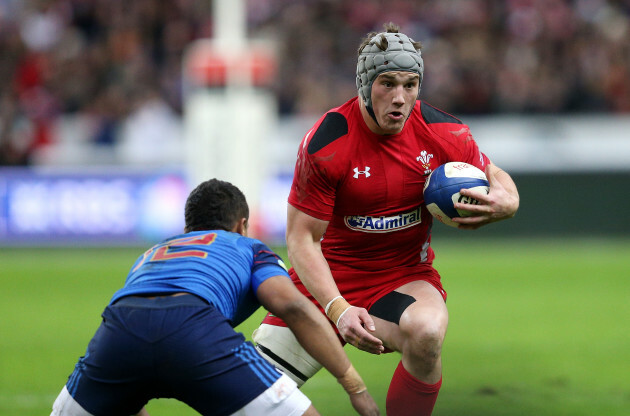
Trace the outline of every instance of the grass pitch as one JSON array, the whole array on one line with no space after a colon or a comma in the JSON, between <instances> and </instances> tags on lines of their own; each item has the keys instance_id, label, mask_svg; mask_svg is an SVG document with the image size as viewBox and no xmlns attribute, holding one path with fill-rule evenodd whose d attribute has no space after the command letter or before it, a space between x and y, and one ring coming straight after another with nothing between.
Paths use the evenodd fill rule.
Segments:
<instances>
[{"instance_id":1,"label":"grass pitch","mask_svg":"<svg viewBox=\"0 0 630 416\"><path fill-rule=\"evenodd\" d=\"M444 383L433 415L439 416L585 415L628 416L630 407L630 336L628 332L630 313L630 240L476 240L473 233L463 233L460 241L435 239L436 264L449 295L450 324L443 352ZM51 405L100 322L100 314L114 291L121 286L130 266L144 248L27 249L0 248L0 415L45 415L50 413ZM399 357L396 353L377 357L345 347L384 413L386 390ZM348 415L353 413L345 394L329 374L322 371L303 388L323 415ZM147 408L152 415L196 415L190 408L173 400L160 399L151 402ZM263 316L260 311L237 329L249 336Z\"/></svg>"}]
</instances>

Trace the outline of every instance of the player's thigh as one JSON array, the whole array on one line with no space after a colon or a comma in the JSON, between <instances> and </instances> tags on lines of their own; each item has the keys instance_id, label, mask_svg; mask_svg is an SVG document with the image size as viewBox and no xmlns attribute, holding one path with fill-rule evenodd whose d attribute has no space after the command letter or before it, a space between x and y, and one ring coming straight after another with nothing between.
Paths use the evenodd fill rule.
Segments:
<instances>
[{"instance_id":1,"label":"player's thigh","mask_svg":"<svg viewBox=\"0 0 630 416\"><path fill-rule=\"evenodd\" d=\"M233 329L227 318L214 307L193 296L160 298L157 302L147 298L125 298L108 310L104 316L108 324L114 318L118 318L130 332L123 331L128 338L142 340L120 351L126 344L99 343L101 355L125 355L123 351L127 349L137 363L127 362L121 370L122 374L115 373L106 378L117 382L111 385L116 388L116 392L109 392L106 383L100 383L93 391L108 393L101 395L100 409L110 409L114 401L118 402L131 391L135 400L133 410L137 412L149 398L170 397L186 403L203 415L209 416L230 414L243 407L269 388L280 378L281 374L259 354L251 343L246 341L244 336ZM122 383L122 375L133 381L136 371L140 374L151 374L151 378L143 377L132 383ZM129 414L132 412L108 411L101 414Z\"/></svg>"},{"instance_id":2,"label":"player's thigh","mask_svg":"<svg viewBox=\"0 0 630 416\"><path fill-rule=\"evenodd\" d=\"M239 347L225 351L225 356L207 363L198 367L194 374L190 373L185 379L181 378L172 391L170 396L186 403L203 415L217 415L230 414L243 407L269 388L281 377L281 373L261 356L250 342L243 342Z\"/></svg>"},{"instance_id":3,"label":"player's thigh","mask_svg":"<svg viewBox=\"0 0 630 416\"><path fill-rule=\"evenodd\" d=\"M288 327L275 324L266 318L254 332L252 337L260 354L271 363L296 382L298 386L301 386L321 369L322 365L309 354L298 341L294 334Z\"/></svg>"},{"instance_id":4,"label":"player's thigh","mask_svg":"<svg viewBox=\"0 0 630 416\"><path fill-rule=\"evenodd\" d=\"M75 401L91 414L132 414L140 410L150 397L145 387L145 382L150 376L149 370L152 366L150 354L150 346L124 329L121 323L106 309L103 315L104 319L89 343L84 356L79 358L77 365L66 383L66 388Z\"/></svg>"},{"instance_id":5,"label":"player's thigh","mask_svg":"<svg viewBox=\"0 0 630 416\"><path fill-rule=\"evenodd\" d=\"M403 347L410 336L419 336L423 334L428 334L443 339L448 325L448 311L442 295L433 285L425 281L415 281L406 284L389 294L384 296L371 307L370 313L375 322L376 329L375 336L379 337L387 348L397 351L402 352Z\"/></svg>"}]
</instances>

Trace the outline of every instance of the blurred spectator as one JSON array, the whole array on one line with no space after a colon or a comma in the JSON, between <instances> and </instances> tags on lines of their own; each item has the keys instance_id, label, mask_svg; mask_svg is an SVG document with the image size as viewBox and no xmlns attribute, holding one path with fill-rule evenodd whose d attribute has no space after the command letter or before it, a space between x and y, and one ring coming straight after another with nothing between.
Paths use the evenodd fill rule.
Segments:
<instances>
[{"instance_id":1,"label":"blurred spectator","mask_svg":"<svg viewBox=\"0 0 630 416\"><path fill-rule=\"evenodd\" d=\"M172 110L157 91L147 89L142 97L138 97L133 110L123 124L119 149L121 162L133 165L140 165L158 167L164 167L183 162L185 150L182 144L182 130L181 123Z\"/></svg>"},{"instance_id":2,"label":"blurred spectator","mask_svg":"<svg viewBox=\"0 0 630 416\"><path fill-rule=\"evenodd\" d=\"M367 30L381 30L383 22L394 21L405 32L424 43L425 77L420 97L454 114L603 112L630 113L630 5L627 0L451 0L248 0L248 36L272 38L280 49L279 75L273 89L278 98L282 115L317 114L356 94L354 77L357 41ZM117 145L129 117L138 110L133 104L157 92L161 105L167 105L177 118L182 113L182 54L190 41L212 35L212 0L0 0L0 164L28 164L33 153L56 142L55 126L60 116L69 114L90 119L94 129L89 140L102 145Z\"/></svg>"}]
</instances>

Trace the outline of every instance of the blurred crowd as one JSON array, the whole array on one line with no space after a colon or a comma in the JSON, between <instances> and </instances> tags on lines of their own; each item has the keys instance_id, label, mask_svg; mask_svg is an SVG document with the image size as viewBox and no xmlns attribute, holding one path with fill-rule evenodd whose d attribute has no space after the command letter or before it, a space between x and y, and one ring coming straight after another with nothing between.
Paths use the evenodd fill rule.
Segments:
<instances>
[{"instance_id":1,"label":"blurred crowd","mask_svg":"<svg viewBox=\"0 0 630 416\"><path fill-rule=\"evenodd\" d=\"M271 87L278 98L280 115L317 115L355 95L356 48L367 32L381 29L384 22L396 22L409 37L422 42L425 72L420 98L455 115L510 113L570 113L587 112L630 113L630 0L246 0L248 37L273 40L278 50L278 73ZM86 141L105 146L117 143L123 124L135 117L150 125L181 118L183 106L182 87L182 54L191 41L213 35L212 0L0 0L0 165L31 164L33 151L57 141L55 126L63 119L78 117L87 121ZM157 127L156 134L170 130Z\"/></svg>"},{"instance_id":2,"label":"blurred crowd","mask_svg":"<svg viewBox=\"0 0 630 416\"><path fill-rule=\"evenodd\" d=\"M358 42L366 32L381 28L382 22L392 21L400 25L405 33L424 44L425 77L421 97L434 105L456 114L481 114L515 112L574 112L591 111L630 113L630 1L596 0L423 0L286 1L266 0L251 27L278 32L283 46L282 81L278 90L286 112L318 112L355 94L354 75Z\"/></svg>"}]
</instances>

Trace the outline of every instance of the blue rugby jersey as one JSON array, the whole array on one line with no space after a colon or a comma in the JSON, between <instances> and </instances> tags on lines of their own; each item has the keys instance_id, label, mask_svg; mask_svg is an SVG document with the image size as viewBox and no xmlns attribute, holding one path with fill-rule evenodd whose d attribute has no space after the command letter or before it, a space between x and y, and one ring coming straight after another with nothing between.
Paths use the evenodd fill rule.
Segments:
<instances>
[{"instance_id":1,"label":"blue rugby jersey","mask_svg":"<svg viewBox=\"0 0 630 416\"><path fill-rule=\"evenodd\" d=\"M222 230L212 230L187 233L169 238L154 246L137 259L127 277L124 287L116 292L111 299L110 304L123 297L133 295L187 292L197 295L215 306L235 327L260 308L260 304L255 295L259 285L265 280L273 276L289 276L280 257L260 241Z\"/></svg>"}]
</instances>

